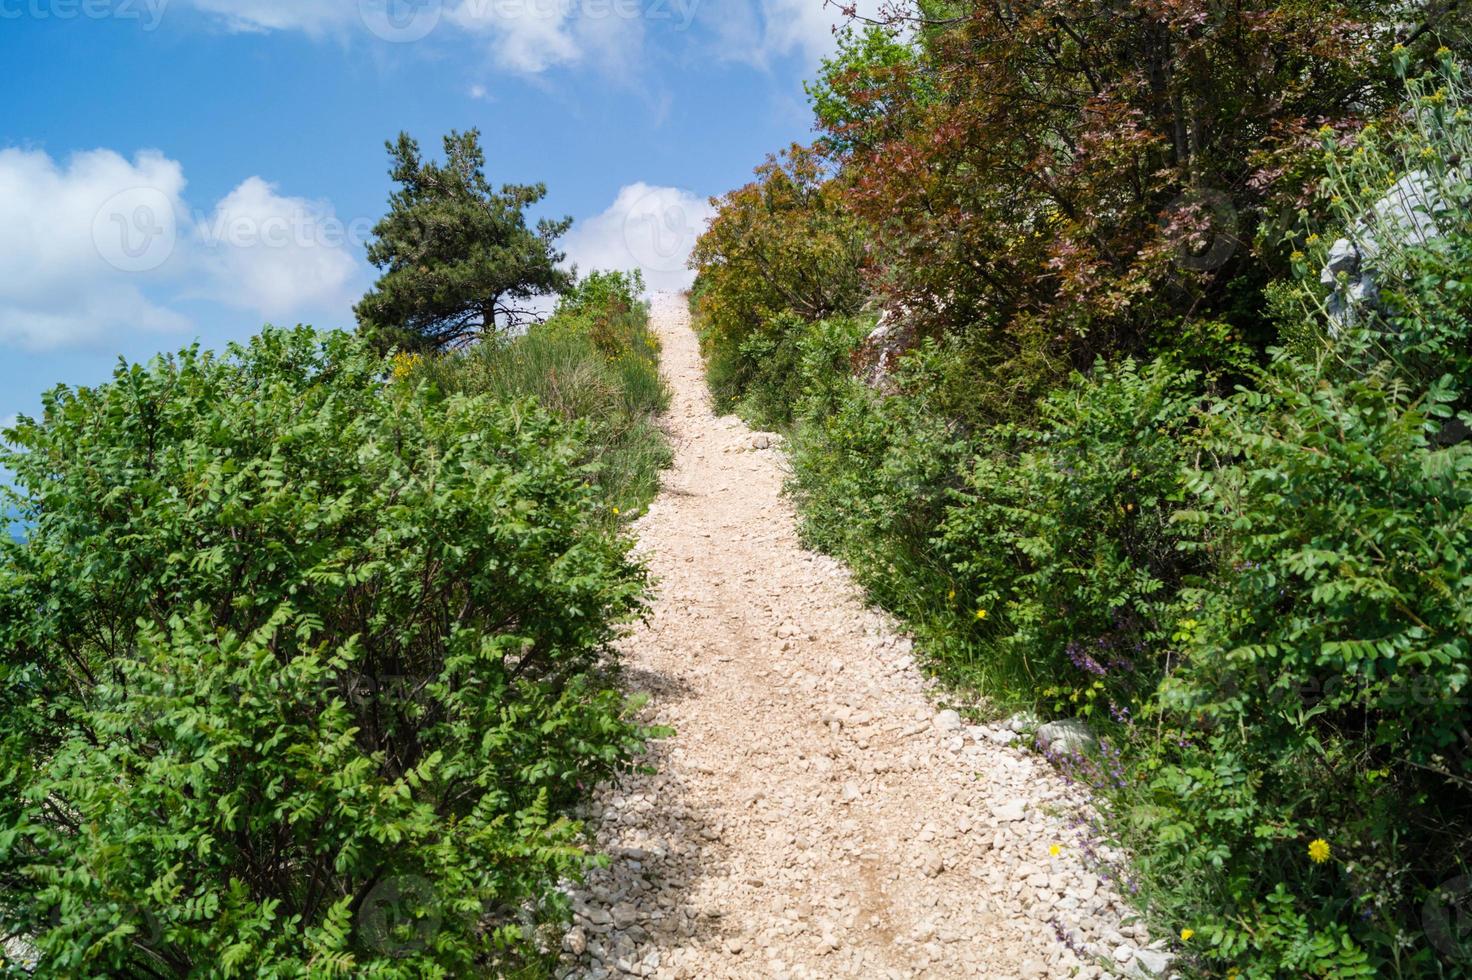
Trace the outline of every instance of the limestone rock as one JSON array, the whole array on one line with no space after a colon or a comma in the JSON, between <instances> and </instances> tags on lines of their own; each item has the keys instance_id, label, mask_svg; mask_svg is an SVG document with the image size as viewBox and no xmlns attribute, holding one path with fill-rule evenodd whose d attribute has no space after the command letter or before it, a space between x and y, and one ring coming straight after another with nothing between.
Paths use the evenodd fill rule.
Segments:
<instances>
[{"instance_id":1,"label":"limestone rock","mask_svg":"<svg viewBox=\"0 0 1472 980\"><path fill-rule=\"evenodd\" d=\"M959 713L953 710L946 710L937 714L933 720L933 724L937 731L944 733L949 733L959 731L963 724Z\"/></svg>"},{"instance_id":2,"label":"limestone rock","mask_svg":"<svg viewBox=\"0 0 1472 980\"><path fill-rule=\"evenodd\" d=\"M1086 723L1079 719L1064 719L1041 726L1037 731L1036 740L1040 749L1058 754L1074 755L1092 752L1097 746L1097 740L1088 727Z\"/></svg>"}]
</instances>

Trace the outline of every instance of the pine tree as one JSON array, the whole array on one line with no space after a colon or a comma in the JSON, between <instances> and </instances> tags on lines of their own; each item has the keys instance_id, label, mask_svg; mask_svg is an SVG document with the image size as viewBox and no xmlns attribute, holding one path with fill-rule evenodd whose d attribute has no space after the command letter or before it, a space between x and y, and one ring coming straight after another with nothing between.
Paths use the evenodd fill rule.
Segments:
<instances>
[{"instance_id":1,"label":"pine tree","mask_svg":"<svg viewBox=\"0 0 1472 980\"><path fill-rule=\"evenodd\" d=\"M478 129L462 133L453 130L444 140L446 159L444 165L422 159L418 143L404 132L387 145L393 164L390 174L399 187L390 197L390 212L375 226L367 258L384 273L355 309L361 329L382 350L428 351L459 347L532 318L526 300L568 289L572 277L558 266L566 257L555 249L555 241L569 229L572 219L538 221L535 230L528 226L525 209L545 198L546 185L505 185L497 192L486 180Z\"/></svg>"}]
</instances>

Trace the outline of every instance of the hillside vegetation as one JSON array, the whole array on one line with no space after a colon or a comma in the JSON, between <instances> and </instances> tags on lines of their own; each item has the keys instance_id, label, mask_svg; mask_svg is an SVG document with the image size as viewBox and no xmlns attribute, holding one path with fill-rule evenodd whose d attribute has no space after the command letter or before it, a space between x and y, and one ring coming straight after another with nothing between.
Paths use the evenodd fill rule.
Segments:
<instances>
[{"instance_id":1,"label":"hillside vegetation","mask_svg":"<svg viewBox=\"0 0 1472 980\"><path fill-rule=\"evenodd\" d=\"M873 596L915 629L935 671L1001 713L1019 709L1087 721L1100 743L1057 764L1098 793L1101 821L1079 828L1078 847L1125 844L1134 865L1108 869L1179 951L1178 968L1200 977L1446 977L1463 975L1472 770L1466 708L1472 655L1472 375L1467 358L1472 271L1472 98L1461 62L1462 21L1375 3L1209 4L900 4L876 23L848 32L809 90L823 137L769 160L750 185L728 194L696 252L695 307L716 398L759 424L788 427L794 452L791 485L809 542L847 559ZM1380 199L1410 176L1414 233ZM1325 283L1318 275L1342 235L1360 245L1361 270L1338 258Z\"/></svg>"},{"instance_id":2,"label":"hillside vegetation","mask_svg":"<svg viewBox=\"0 0 1472 980\"><path fill-rule=\"evenodd\" d=\"M490 331L455 353L377 351L382 335L271 328L218 354L191 348L141 364L121 364L106 385L51 390L40 419L20 419L0 460L16 477L7 497L26 523L25 540L0 543L0 936L20 962L0 962L0 972L56 977L247 976L542 976L557 949L568 902L559 886L597 863L571 814L599 781L637 764L649 735L620 686L611 642L644 612L649 583L621 527L651 499L669 451L651 419L667 400L637 276L595 274L567 287L554 316L516 336Z\"/></svg>"}]
</instances>

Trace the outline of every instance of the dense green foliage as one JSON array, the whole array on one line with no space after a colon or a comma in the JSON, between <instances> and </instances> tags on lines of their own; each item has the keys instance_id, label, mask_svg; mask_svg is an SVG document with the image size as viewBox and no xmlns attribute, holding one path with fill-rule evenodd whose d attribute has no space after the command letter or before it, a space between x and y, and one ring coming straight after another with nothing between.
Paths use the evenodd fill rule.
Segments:
<instances>
[{"instance_id":1,"label":"dense green foliage","mask_svg":"<svg viewBox=\"0 0 1472 980\"><path fill-rule=\"evenodd\" d=\"M599 470L588 466L590 432L608 435L607 418L568 421L580 408L524 398L526 384L438 386L420 378L409 360L387 363L356 337L272 329L219 357L195 350L120 369L106 386L50 392L41 421L21 420L0 463L14 472L28 540L0 544L0 934L26 936L45 976L458 976L512 974L537 960L541 926L562 914L554 884L592 861L567 813L594 782L633 762L646 736L613 681L609 645L620 625L641 613L646 580L612 521ZM647 405L651 395L612 385L601 396Z\"/></svg>"},{"instance_id":2,"label":"dense green foliage","mask_svg":"<svg viewBox=\"0 0 1472 980\"><path fill-rule=\"evenodd\" d=\"M889 313L884 341L864 340L874 320L779 309L731 343L698 303L711 364L741 363L717 393L759 422L791 424L794 493L811 543L847 558L872 596L905 618L939 674L984 696L983 709L1086 718L1102 739L1099 754L1055 760L1096 792L1102 820L1080 832L1086 854L1103 838L1126 845L1133 867L1101 869L1127 885L1162 934L1180 934L1178 968L1199 977L1456 977L1472 966L1463 932L1472 778L1465 703L1472 674L1472 361L1472 191L1464 175L1472 138L1466 79L1439 38L1457 36L1451 20L1396 30L1374 4L1180 4L899 5L885 27L853 35L811 89L838 191L868 241L854 267ZM1377 288L1371 301L1328 302L1358 271L1327 288L1317 280L1333 239L1352 237ZM1417 220L1376 205L1394 187L1415 187ZM1189 205L1192 188L1224 191L1203 209ZM893 371L871 388L876 356Z\"/></svg>"},{"instance_id":3,"label":"dense green foliage","mask_svg":"<svg viewBox=\"0 0 1472 980\"><path fill-rule=\"evenodd\" d=\"M563 295L553 316L545 323L531 326L525 334L413 364L412 372L444 391L511 399L531 397L556 414L585 425L585 461L608 506L604 519L612 525L642 509L657 493L660 473L671 463L670 449L654 418L668 406L669 391L659 372L659 344L648 328L648 306L641 298L645 286L639 273L591 273Z\"/></svg>"},{"instance_id":4,"label":"dense green foliage","mask_svg":"<svg viewBox=\"0 0 1472 980\"><path fill-rule=\"evenodd\" d=\"M779 159L770 159L757 170L757 180L721 198L719 213L696 246L693 259L699 270L695 291L712 386L720 407L728 409L735 399L755 387L755 373L765 370L768 380L776 375L765 363L786 332L768 321L787 310L806 321L857 312L864 299L860 268L863 246L860 224L843 208L839 186L829 180L821 159L809 150L793 146ZM781 403L769 403L767 408L783 411Z\"/></svg>"},{"instance_id":5,"label":"dense green foliage","mask_svg":"<svg viewBox=\"0 0 1472 980\"><path fill-rule=\"evenodd\" d=\"M547 189L541 185L507 185L496 191L484 175L485 159L476 130L444 137L445 164L423 160L418 143L404 133L387 145L393 164L390 174L399 187L391 196L389 213L375 227L367 258L384 273L356 308L360 328L383 352L392 349L420 352L462 347L531 318L524 302L535 297L560 292L572 284L569 275L558 267L564 257L553 244L571 226L571 220L541 220L535 229L528 228L525 210L543 200Z\"/></svg>"}]
</instances>

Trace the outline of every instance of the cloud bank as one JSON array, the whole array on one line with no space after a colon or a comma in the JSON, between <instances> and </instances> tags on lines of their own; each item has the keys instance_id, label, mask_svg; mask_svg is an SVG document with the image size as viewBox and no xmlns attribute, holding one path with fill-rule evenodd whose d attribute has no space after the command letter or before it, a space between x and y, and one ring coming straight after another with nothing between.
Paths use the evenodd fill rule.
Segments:
<instances>
[{"instance_id":1,"label":"cloud bank","mask_svg":"<svg viewBox=\"0 0 1472 980\"><path fill-rule=\"evenodd\" d=\"M250 177L206 213L190 213L182 165L154 151L140 153L131 161L106 148L77 154L61 163L40 150L0 149L0 268L0 345L31 350L86 346L123 331L172 332L190 328L189 319L171 307L179 299L208 298L270 318L341 307L353 294L363 272L351 238L362 230L339 223L328 204L279 195L271 183Z\"/></svg>"},{"instance_id":2,"label":"cloud bank","mask_svg":"<svg viewBox=\"0 0 1472 980\"><path fill-rule=\"evenodd\" d=\"M654 186L641 182L622 188L611 206L600 214L577 223L562 244L570 262L577 264L582 272L597 270L641 271L649 288L656 291L681 291L693 285L694 273L686 267L693 247L715 213L707 199L678 188Z\"/></svg>"}]
</instances>

